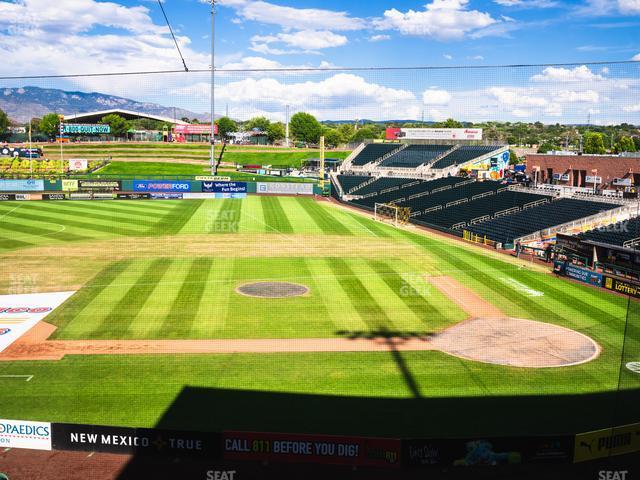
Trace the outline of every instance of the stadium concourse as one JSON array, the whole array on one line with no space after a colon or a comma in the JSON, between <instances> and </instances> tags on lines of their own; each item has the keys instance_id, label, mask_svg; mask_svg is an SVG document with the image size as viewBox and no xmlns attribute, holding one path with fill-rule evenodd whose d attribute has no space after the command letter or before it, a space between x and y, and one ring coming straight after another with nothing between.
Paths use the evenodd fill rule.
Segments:
<instances>
[{"instance_id":1,"label":"stadium concourse","mask_svg":"<svg viewBox=\"0 0 640 480\"><path fill-rule=\"evenodd\" d=\"M508 147L497 145L376 143L359 146L345 161L340 171L332 176L334 197L341 201L375 213L377 218L391 210L408 212L406 218L412 223L453 234L468 240L501 248L512 249L517 245L536 247L542 251L554 242L557 233L574 234L579 233L584 237L598 237L602 242L603 228L637 216L636 207L616 192L612 195L596 195L583 189L563 189L540 184L535 187L507 183L503 178L509 163ZM639 235L621 233L614 227L611 243L637 242ZM596 233L582 233L596 228Z\"/></svg>"}]
</instances>

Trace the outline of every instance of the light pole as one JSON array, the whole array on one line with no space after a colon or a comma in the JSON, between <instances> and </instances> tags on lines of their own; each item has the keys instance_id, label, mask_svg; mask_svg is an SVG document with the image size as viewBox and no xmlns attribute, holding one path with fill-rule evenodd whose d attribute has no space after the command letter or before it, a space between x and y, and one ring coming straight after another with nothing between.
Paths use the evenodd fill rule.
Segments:
<instances>
[{"instance_id":1,"label":"light pole","mask_svg":"<svg viewBox=\"0 0 640 480\"><path fill-rule=\"evenodd\" d=\"M211 157L211 171L212 175L216 175L215 158L215 96L214 92L215 88L214 84L215 80L215 70L214 66L215 58L215 0L211 0L211 77L210 81L211 83L210 87L211 107L211 126L210 135L211 149L210 153Z\"/></svg>"}]
</instances>

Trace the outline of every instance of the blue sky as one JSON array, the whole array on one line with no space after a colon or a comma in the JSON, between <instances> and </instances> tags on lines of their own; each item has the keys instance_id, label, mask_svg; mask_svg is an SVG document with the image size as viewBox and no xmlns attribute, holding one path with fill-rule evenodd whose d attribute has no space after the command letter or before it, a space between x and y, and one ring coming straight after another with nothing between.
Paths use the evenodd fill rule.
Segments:
<instances>
[{"instance_id":1,"label":"blue sky","mask_svg":"<svg viewBox=\"0 0 640 480\"><path fill-rule=\"evenodd\" d=\"M219 74L219 107L240 118L260 113L275 119L283 117L284 105L311 111L322 118L421 118L437 120L451 116L473 120L529 120L607 123L625 121L640 123L640 64L600 66L587 63L640 60L640 0L450 0L394 1L376 0L348 2L333 0L220 0L217 8L216 67L224 70L299 67L346 67L479 66L514 64L577 63L569 67L510 69L366 72L350 71L287 74ZM156 0L0 0L0 56L5 60L0 70L4 75L31 75L144 70L179 69L181 65ZM25 83L97 91L188 108L200 113L208 110L207 75L193 75L158 78L93 78ZM202 0L163 0L189 67L207 69L209 65L210 25L209 6ZM4 86L20 86L17 82L6 81Z\"/></svg>"}]
</instances>

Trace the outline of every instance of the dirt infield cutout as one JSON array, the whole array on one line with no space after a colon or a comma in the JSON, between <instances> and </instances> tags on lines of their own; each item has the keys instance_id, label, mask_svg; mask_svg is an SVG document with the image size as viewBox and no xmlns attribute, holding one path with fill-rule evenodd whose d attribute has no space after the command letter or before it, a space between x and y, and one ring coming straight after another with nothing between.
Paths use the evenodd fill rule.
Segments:
<instances>
[{"instance_id":1,"label":"dirt infield cutout","mask_svg":"<svg viewBox=\"0 0 640 480\"><path fill-rule=\"evenodd\" d=\"M430 337L408 338L249 339L181 340L48 340L57 327L42 321L0 354L0 361L27 360L60 360L66 355L176 354L275 353L326 352L417 351L438 351L467 360L514 367L531 368L565 367L590 362L600 354L600 346L586 335L557 325L531 320L510 318L464 285L450 277L424 277L432 284L467 312L470 318ZM243 294L265 298L282 298L305 294L310 290L303 285L280 282L254 282L237 288L249 287Z\"/></svg>"},{"instance_id":2,"label":"dirt infield cutout","mask_svg":"<svg viewBox=\"0 0 640 480\"><path fill-rule=\"evenodd\" d=\"M304 285L286 282L256 282L252 283L246 283L236 288L236 292L242 295L247 296L261 298L271 298L275 299L302 296L309 292L309 288Z\"/></svg>"}]
</instances>

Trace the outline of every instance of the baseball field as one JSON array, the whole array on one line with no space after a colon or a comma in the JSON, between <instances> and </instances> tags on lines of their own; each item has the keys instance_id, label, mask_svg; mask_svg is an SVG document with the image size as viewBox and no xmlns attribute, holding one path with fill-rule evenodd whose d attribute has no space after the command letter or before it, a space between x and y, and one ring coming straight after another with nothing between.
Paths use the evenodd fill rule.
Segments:
<instances>
[{"instance_id":1,"label":"baseball field","mask_svg":"<svg viewBox=\"0 0 640 480\"><path fill-rule=\"evenodd\" d=\"M549 268L410 227L398 229L336 204L309 198L252 196L246 199L164 201L72 202L0 202L0 295L75 292L60 306L0 355L0 402L4 418L113 425L216 430L227 429L404 436L503 435L586 431L631 419L640 377L620 367L626 327L626 349L640 350L640 331L625 320L638 312L637 305L626 298L554 277Z\"/></svg>"}]
</instances>

